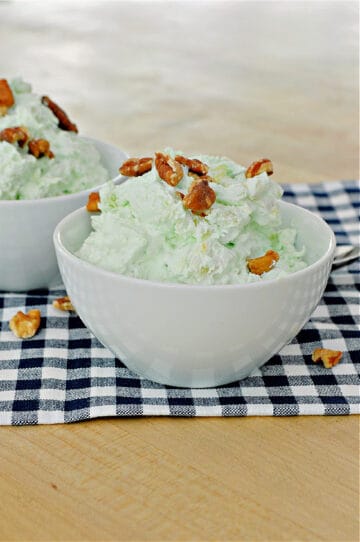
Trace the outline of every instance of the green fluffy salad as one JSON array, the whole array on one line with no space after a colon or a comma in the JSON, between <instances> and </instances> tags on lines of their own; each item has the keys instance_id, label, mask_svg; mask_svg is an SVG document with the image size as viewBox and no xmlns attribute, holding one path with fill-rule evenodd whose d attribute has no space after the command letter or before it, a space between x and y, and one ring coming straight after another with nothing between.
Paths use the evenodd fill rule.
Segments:
<instances>
[{"instance_id":1,"label":"green fluffy salad","mask_svg":"<svg viewBox=\"0 0 360 542\"><path fill-rule=\"evenodd\" d=\"M37 158L29 153L27 143L22 147L16 143L11 143L7 141L0 141L0 200L35 199L71 194L104 183L110 176L101 163L100 156L96 148L88 141L82 138L72 131L66 131L59 128L58 119L48 107L42 103L41 97L33 92L29 84L18 78L8 82L13 94L15 104L10 107L5 115L0 117L0 132L8 128L24 126L32 139L46 139L50 144L54 157L51 159L46 156Z\"/></svg>"},{"instance_id":2,"label":"green fluffy salad","mask_svg":"<svg viewBox=\"0 0 360 542\"><path fill-rule=\"evenodd\" d=\"M121 184L106 183L100 191L100 213L92 216L92 231L81 247L77 254L81 259L107 270L132 277L164 282L208 285L246 283L277 278L284 276L306 267L304 250L296 247L296 230L282 226L279 207L283 189L264 172L250 178L245 177L246 168L225 157L198 155L193 157L208 165L209 185L216 195L216 200L202 217L186 208L179 192L186 195L194 181L187 167L183 166L183 177L176 186L171 186L160 177L154 161L151 170L138 177L130 177ZM249 259L260 257L269 250L276 251L280 256L268 272L257 274L250 271L248 263ZM172 149L166 149L166 155L174 158L176 154Z\"/></svg>"}]
</instances>

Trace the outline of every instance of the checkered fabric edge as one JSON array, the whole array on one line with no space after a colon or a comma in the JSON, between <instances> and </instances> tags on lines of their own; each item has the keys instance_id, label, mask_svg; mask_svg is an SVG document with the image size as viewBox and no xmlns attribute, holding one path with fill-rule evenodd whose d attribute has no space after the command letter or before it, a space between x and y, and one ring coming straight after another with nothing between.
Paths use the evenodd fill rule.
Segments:
<instances>
[{"instance_id":1,"label":"checkered fabric edge","mask_svg":"<svg viewBox=\"0 0 360 542\"><path fill-rule=\"evenodd\" d=\"M63 290L37 291L22 294L0 293L0 424L9 425L39 424L71 422L105 416L132 416L155 415L180 416L256 416L333 415L355 414L360 412L359 375L359 263L355 262L348 266L332 272L323 299L308 322L293 341L287 345L265 365L244 380L216 388L202 389L187 389L164 386L140 378L129 370L93 337L75 314L61 313L52 307L52 300L65 294ZM285 185L284 200L301 205L322 216L334 230L339 244L358 243L359 182L342 181L312 185ZM42 329L33 339L20 341L9 330L8 322L16 311L40 307L42 314ZM311 361L311 351L320 346L344 351L342 362L329 371Z\"/></svg>"}]
</instances>

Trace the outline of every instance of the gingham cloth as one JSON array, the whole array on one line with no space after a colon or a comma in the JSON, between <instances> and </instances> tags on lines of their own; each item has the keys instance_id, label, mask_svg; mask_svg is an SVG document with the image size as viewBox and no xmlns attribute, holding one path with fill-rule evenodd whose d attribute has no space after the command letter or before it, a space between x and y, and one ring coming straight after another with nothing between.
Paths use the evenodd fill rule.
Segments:
<instances>
[{"instance_id":1,"label":"gingham cloth","mask_svg":"<svg viewBox=\"0 0 360 542\"><path fill-rule=\"evenodd\" d=\"M244 416L337 415L359 413L359 338L359 262L332 272L324 297L309 321L292 342L287 345L264 366L242 381L211 389L186 389L164 386L140 378L130 371L92 336L75 314L63 313L51 307L53 299L63 295L65 291L35 291L24 294L0 293L0 424L16 425L72 422L102 416L132 416L155 415L186 416ZM335 231L338 244L358 244L359 184L354 182L334 182L314 185L285 185L284 199L298 204L322 216ZM9 329L9 320L17 310L27 311L31 308L41 308L42 323L40 332L30 340L18 340ZM342 362L332 369L326 369L320 364L314 364L311 359L313 348L322 347L344 351Z\"/></svg>"}]
</instances>

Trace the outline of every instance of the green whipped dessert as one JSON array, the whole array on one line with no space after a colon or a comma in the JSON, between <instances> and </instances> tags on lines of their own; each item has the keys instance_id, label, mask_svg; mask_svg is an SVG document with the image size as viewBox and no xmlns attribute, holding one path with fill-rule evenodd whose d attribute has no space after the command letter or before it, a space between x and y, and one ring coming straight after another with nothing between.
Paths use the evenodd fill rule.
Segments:
<instances>
[{"instance_id":1,"label":"green whipped dessert","mask_svg":"<svg viewBox=\"0 0 360 542\"><path fill-rule=\"evenodd\" d=\"M195 284L232 284L268 280L287 275L305 267L304 252L295 247L296 233L294 229L282 227L279 209L279 201L282 195L282 188L270 179L266 171L256 173L257 166L247 169L224 157L204 156L193 156L207 167L206 176L203 171L196 175L182 159L181 170L174 165L176 153L171 149L166 149L165 154L157 153L156 158L140 159L148 162L147 172L142 172L143 165L139 159L135 168L129 159L130 168L123 167L120 171L129 174L137 175L116 186L110 181L100 191L99 213L91 217L93 230L83 244L77 255L84 260L107 270L133 277L164 282Z\"/></svg>"},{"instance_id":2,"label":"green whipped dessert","mask_svg":"<svg viewBox=\"0 0 360 542\"><path fill-rule=\"evenodd\" d=\"M61 121L54 113L52 108L45 104L40 96L32 92L31 86L20 79L14 79L8 83L4 79L0 82L9 86L13 100L0 113L0 200L35 199L74 193L104 183L110 176L101 163L100 156L96 148L89 142L77 135L76 126L69 121L69 126L62 126ZM22 140L20 136L11 137L15 127L24 131L26 135ZM58 110L63 111L55 104Z\"/></svg>"}]
</instances>

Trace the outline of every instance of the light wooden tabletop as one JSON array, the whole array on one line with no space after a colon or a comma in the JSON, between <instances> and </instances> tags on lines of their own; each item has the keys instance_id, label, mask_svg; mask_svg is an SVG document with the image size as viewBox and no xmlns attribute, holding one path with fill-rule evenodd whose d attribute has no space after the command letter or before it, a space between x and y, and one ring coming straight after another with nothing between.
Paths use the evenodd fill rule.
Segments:
<instances>
[{"instance_id":1,"label":"light wooden tabletop","mask_svg":"<svg viewBox=\"0 0 360 542\"><path fill-rule=\"evenodd\" d=\"M0 4L1 76L22 75L40 93L49 94L63 106L84 133L118 144L134 155L171 145L186 152L197 151L227 155L245 164L265 155L273 160L278 182L307 182L358 178L358 100L357 2L98 2L66 3L4 2ZM169 540L314 541L358 541L359 449L359 425L357 417L303 417L299 418L232 418L180 419L164 418L104 419L70 425L0 428L0 541L35 541Z\"/></svg>"}]
</instances>

